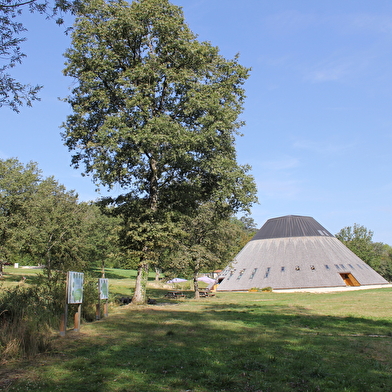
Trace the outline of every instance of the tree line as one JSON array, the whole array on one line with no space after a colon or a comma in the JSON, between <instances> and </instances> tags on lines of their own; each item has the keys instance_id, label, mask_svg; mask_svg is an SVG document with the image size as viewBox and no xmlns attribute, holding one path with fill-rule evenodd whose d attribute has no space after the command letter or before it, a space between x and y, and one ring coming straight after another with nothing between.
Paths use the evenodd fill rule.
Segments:
<instances>
[{"instance_id":1,"label":"tree line","mask_svg":"<svg viewBox=\"0 0 392 392\"><path fill-rule=\"evenodd\" d=\"M373 242L373 232L364 226L356 223L353 224L355 225L342 228L335 236L354 253L388 281L392 282L392 248L390 245L379 242Z\"/></svg>"},{"instance_id":2,"label":"tree line","mask_svg":"<svg viewBox=\"0 0 392 392\"><path fill-rule=\"evenodd\" d=\"M32 162L24 164L15 158L0 161L0 269L5 262L45 266L46 274L50 277L58 271L76 270L81 271L105 266L123 268L136 269L140 257L137 245L142 232L146 229L138 220L143 220L137 213L132 217L128 211L123 215L121 209L115 209L107 206L107 200L103 199L93 202L80 202L75 191L69 191L52 177L43 177L37 163ZM168 235L165 224L161 225L160 239L155 246L154 267L166 274L168 278L180 275L196 279L199 273L225 267L251 238L257 230L254 220L249 217L238 218L232 215L226 219L218 219L212 203L205 203L199 207L198 214L193 217L188 215L178 216L175 230ZM392 281L392 246L379 242L373 242L373 232L362 225L356 224L342 228L335 236L359 257L389 281Z\"/></svg>"},{"instance_id":3,"label":"tree line","mask_svg":"<svg viewBox=\"0 0 392 392\"><path fill-rule=\"evenodd\" d=\"M135 223L131 224L129 214L122 216L120 211L107 207L101 200L96 202L80 202L75 191L69 191L52 177L43 177L37 163L31 162L24 165L16 158L0 160L0 269L6 262L43 266L47 279L55 279L55 275L69 270L86 271L103 266L136 269L138 265L139 250L132 246L137 242L144 225L138 226L138 217L134 216ZM191 220L187 215L177 220L177 234L166 238L165 224L161 226L160 240L155 250L159 256L155 258L155 267L167 273L168 277L181 273L189 277L198 272L206 272L223 266L249 239L254 233L255 227L252 219L231 217L220 221L214 220L212 206L207 204L200 208L200 215Z\"/></svg>"},{"instance_id":4,"label":"tree line","mask_svg":"<svg viewBox=\"0 0 392 392\"><path fill-rule=\"evenodd\" d=\"M118 219L105 215L95 203L79 202L77 194L73 191L68 191L52 177L44 178L36 163L32 162L24 165L15 158L0 161L0 258L2 262L10 262L31 265L45 265L49 278L53 271L62 271L72 269L82 270L87 267L93 267L104 259L111 266L119 262L119 253L116 247L116 242L112 240Z\"/></svg>"}]
</instances>

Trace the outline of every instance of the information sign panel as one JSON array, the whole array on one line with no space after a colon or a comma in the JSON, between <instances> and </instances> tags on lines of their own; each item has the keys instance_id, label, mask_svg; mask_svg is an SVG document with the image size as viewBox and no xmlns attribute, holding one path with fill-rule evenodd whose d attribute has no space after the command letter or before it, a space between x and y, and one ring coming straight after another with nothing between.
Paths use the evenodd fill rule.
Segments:
<instances>
[{"instance_id":1,"label":"information sign panel","mask_svg":"<svg viewBox=\"0 0 392 392\"><path fill-rule=\"evenodd\" d=\"M84 277L84 273L68 271L68 285L67 290L68 290L67 294L68 304L77 304L82 303L83 299L83 289Z\"/></svg>"},{"instance_id":2,"label":"information sign panel","mask_svg":"<svg viewBox=\"0 0 392 392\"><path fill-rule=\"evenodd\" d=\"M99 281L99 297L101 300L108 299L109 297L109 284L108 279L102 278L100 278Z\"/></svg>"}]
</instances>

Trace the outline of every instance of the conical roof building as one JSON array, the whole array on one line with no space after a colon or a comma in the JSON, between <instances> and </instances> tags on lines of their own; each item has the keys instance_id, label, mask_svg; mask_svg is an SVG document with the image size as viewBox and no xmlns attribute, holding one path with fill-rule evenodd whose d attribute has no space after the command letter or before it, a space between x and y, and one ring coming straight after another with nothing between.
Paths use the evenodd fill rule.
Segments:
<instances>
[{"instance_id":1,"label":"conical roof building","mask_svg":"<svg viewBox=\"0 0 392 392\"><path fill-rule=\"evenodd\" d=\"M389 284L386 280L357 256L312 217L290 215L271 219L267 221L251 240L245 246L236 257L222 272L218 279L218 291L246 291L252 288L292 289L376 285Z\"/></svg>"}]
</instances>

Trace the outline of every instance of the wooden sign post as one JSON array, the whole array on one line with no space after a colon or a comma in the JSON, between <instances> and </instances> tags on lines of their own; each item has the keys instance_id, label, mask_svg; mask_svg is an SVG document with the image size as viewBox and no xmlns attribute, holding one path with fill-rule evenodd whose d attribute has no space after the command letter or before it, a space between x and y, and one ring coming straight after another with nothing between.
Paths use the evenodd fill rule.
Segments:
<instances>
[{"instance_id":1,"label":"wooden sign post","mask_svg":"<svg viewBox=\"0 0 392 392\"><path fill-rule=\"evenodd\" d=\"M74 331L78 332L80 331L81 309L81 305L83 301L83 292L84 274L79 272L74 272L70 271L67 273L66 288L66 297L64 314L62 315L60 323L60 336L65 336L67 327L68 309L68 304L77 304L78 306L77 311L74 317Z\"/></svg>"},{"instance_id":2,"label":"wooden sign post","mask_svg":"<svg viewBox=\"0 0 392 392\"><path fill-rule=\"evenodd\" d=\"M98 302L96 308L96 318L98 321L101 317L101 301L104 300L104 310L103 308L104 317L108 317L108 308L109 288L109 284L108 279L103 278L99 278L101 279L98 279Z\"/></svg>"}]
</instances>

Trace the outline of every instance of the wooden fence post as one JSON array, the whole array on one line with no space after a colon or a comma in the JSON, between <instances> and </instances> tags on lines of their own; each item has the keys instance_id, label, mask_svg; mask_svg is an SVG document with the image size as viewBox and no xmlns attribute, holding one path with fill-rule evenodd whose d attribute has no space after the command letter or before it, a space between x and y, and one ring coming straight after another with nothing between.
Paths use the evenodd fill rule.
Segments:
<instances>
[{"instance_id":1,"label":"wooden fence post","mask_svg":"<svg viewBox=\"0 0 392 392\"><path fill-rule=\"evenodd\" d=\"M74 331L79 332L80 330L81 311L81 303L80 305L79 303L77 312L75 313L74 320Z\"/></svg>"}]
</instances>

